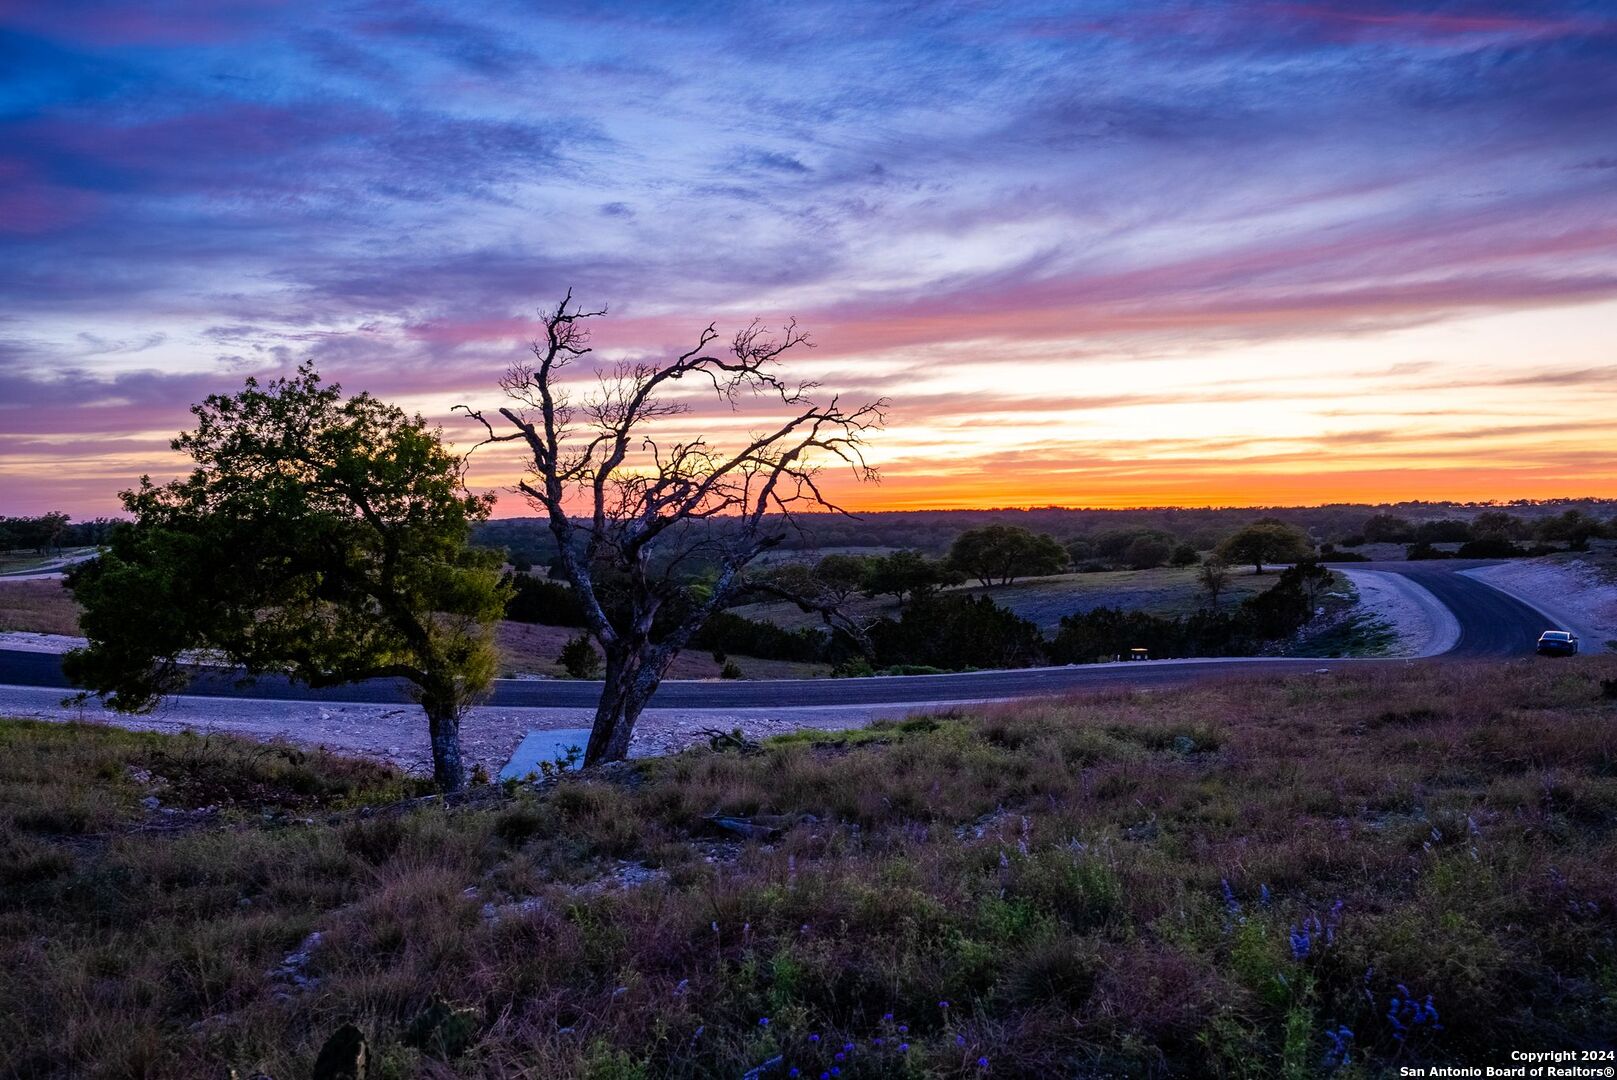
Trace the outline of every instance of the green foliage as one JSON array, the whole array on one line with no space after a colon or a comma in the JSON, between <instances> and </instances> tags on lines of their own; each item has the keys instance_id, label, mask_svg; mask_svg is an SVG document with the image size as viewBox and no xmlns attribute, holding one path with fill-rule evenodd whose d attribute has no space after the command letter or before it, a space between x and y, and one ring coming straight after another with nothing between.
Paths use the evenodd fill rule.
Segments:
<instances>
[{"instance_id":1,"label":"green foliage","mask_svg":"<svg viewBox=\"0 0 1617 1080\"><path fill-rule=\"evenodd\" d=\"M1309 622L1320 594L1332 579L1329 571L1311 562L1301 562L1283 572L1269 589L1244 601L1233 612L1210 607L1187 617L1170 617L1103 607L1062 617L1057 635L1048 643L1048 655L1054 663L1088 663L1123 655L1133 648L1146 648L1152 657L1250 655L1269 642L1287 637ZM1215 559L1202 566L1201 581L1210 597L1223 590L1225 583L1220 563Z\"/></svg>"},{"instance_id":2,"label":"green foliage","mask_svg":"<svg viewBox=\"0 0 1617 1080\"><path fill-rule=\"evenodd\" d=\"M1590 539L1611 535L1610 530L1597 519L1573 507L1560 514L1540 521L1534 528L1534 538L1543 541L1565 541L1575 549L1583 549Z\"/></svg>"},{"instance_id":3,"label":"green foliage","mask_svg":"<svg viewBox=\"0 0 1617 1080\"><path fill-rule=\"evenodd\" d=\"M1037 661L1042 653L1042 640L1036 625L993 602L989 596L975 596L923 594L912 599L899 620L883 619L869 630L875 647L878 665L925 665L948 670L1026 666Z\"/></svg>"},{"instance_id":4,"label":"green foliage","mask_svg":"<svg viewBox=\"0 0 1617 1080\"><path fill-rule=\"evenodd\" d=\"M1409 544L1406 550L1406 561L1423 561L1449 559L1455 557L1453 553L1437 548L1432 543L1425 541Z\"/></svg>"},{"instance_id":5,"label":"green foliage","mask_svg":"<svg viewBox=\"0 0 1617 1080\"><path fill-rule=\"evenodd\" d=\"M826 634L811 628L787 630L773 623L749 619L730 611L720 611L711 616L692 639L693 646L725 654L731 653L767 659L803 662L817 662L824 659L827 645Z\"/></svg>"},{"instance_id":6,"label":"green foliage","mask_svg":"<svg viewBox=\"0 0 1617 1080\"><path fill-rule=\"evenodd\" d=\"M864 584L870 569L870 559L862 556L841 554L823 556L814 566L815 577L833 594L843 598L850 596Z\"/></svg>"},{"instance_id":7,"label":"green foliage","mask_svg":"<svg viewBox=\"0 0 1617 1080\"><path fill-rule=\"evenodd\" d=\"M1138 570L1149 569L1161 566L1168 561L1172 548L1167 540L1151 536L1140 536L1130 543L1124 554L1124 561L1130 569Z\"/></svg>"},{"instance_id":8,"label":"green foliage","mask_svg":"<svg viewBox=\"0 0 1617 1080\"><path fill-rule=\"evenodd\" d=\"M583 607L573 589L564 583L519 572L502 577L502 584L509 592L504 617L510 621L554 626L581 627L585 625Z\"/></svg>"},{"instance_id":9,"label":"green foliage","mask_svg":"<svg viewBox=\"0 0 1617 1080\"><path fill-rule=\"evenodd\" d=\"M941 561L929 560L920 551L904 550L868 560L861 587L870 596L891 595L901 603L926 595L944 586L957 584L964 580L964 575Z\"/></svg>"},{"instance_id":10,"label":"green foliage","mask_svg":"<svg viewBox=\"0 0 1617 1080\"><path fill-rule=\"evenodd\" d=\"M71 518L64 512L54 511L49 513L32 517L0 517L0 551L30 549L42 553L62 547L68 536Z\"/></svg>"},{"instance_id":11,"label":"green foliage","mask_svg":"<svg viewBox=\"0 0 1617 1080\"><path fill-rule=\"evenodd\" d=\"M473 1044L482 1025L476 1009L454 1006L435 994L423 1010L412 1019L401 1039L403 1045L420 1049L434 1058L451 1059L461 1057Z\"/></svg>"},{"instance_id":12,"label":"green foliage","mask_svg":"<svg viewBox=\"0 0 1617 1080\"><path fill-rule=\"evenodd\" d=\"M1177 567L1196 566L1200 561L1200 556L1197 550L1191 543L1179 543L1173 550L1169 560L1170 564Z\"/></svg>"},{"instance_id":13,"label":"green foliage","mask_svg":"<svg viewBox=\"0 0 1617 1080\"><path fill-rule=\"evenodd\" d=\"M488 685L496 666L491 630L505 608L496 553L467 547L471 526L488 514L492 497L467 494L461 486L461 464L423 420L363 393L346 399L308 366L262 387L252 378L235 396L214 395L192 410L199 424L172 443L197 464L189 476L158 487L147 478L121 498L133 522L114 531L107 551L69 576L89 644L65 659L70 677L121 710L144 711L186 682L181 660L198 651L219 655L253 673L280 672L317 687L386 675L412 681L430 715L451 720ZM458 786L460 777L443 774L439 782Z\"/></svg>"},{"instance_id":14,"label":"green foliage","mask_svg":"<svg viewBox=\"0 0 1617 1080\"><path fill-rule=\"evenodd\" d=\"M1272 519L1264 519L1245 527L1226 539L1218 548L1219 555L1228 562L1253 564L1258 573L1263 573L1263 564L1277 562L1295 562L1311 557L1313 547L1307 536L1294 527Z\"/></svg>"},{"instance_id":15,"label":"green foliage","mask_svg":"<svg viewBox=\"0 0 1617 1080\"><path fill-rule=\"evenodd\" d=\"M569 676L576 679L593 679L599 676L601 668L600 658L588 634L581 633L566 642L559 654L557 659Z\"/></svg>"},{"instance_id":16,"label":"green foliage","mask_svg":"<svg viewBox=\"0 0 1617 1080\"><path fill-rule=\"evenodd\" d=\"M1475 540L1467 541L1460 546L1456 554L1460 558L1510 558L1520 555L1521 551L1514 542L1500 535L1487 535Z\"/></svg>"},{"instance_id":17,"label":"green foliage","mask_svg":"<svg viewBox=\"0 0 1617 1080\"><path fill-rule=\"evenodd\" d=\"M1405 542L1413 539L1414 528L1407 519L1385 512L1372 515L1366 519L1360 531L1365 541L1372 543L1387 542Z\"/></svg>"},{"instance_id":18,"label":"green foliage","mask_svg":"<svg viewBox=\"0 0 1617 1080\"><path fill-rule=\"evenodd\" d=\"M1068 561L1066 552L1053 537L1015 526L997 524L963 532L953 543L948 558L948 566L978 580L983 586L1011 584L1017 577L1051 575L1064 570Z\"/></svg>"}]
</instances>

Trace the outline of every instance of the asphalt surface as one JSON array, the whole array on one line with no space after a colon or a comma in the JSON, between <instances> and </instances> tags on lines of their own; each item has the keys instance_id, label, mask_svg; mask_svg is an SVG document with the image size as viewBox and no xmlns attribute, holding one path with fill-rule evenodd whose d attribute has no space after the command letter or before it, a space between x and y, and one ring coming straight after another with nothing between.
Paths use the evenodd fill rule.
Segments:
<instances>
[{"instance_id":1,"label":"asphalt surface","mask_svg":"<svg viewBox=\"0 0 1617 1080\"><path fill-rule=\"evenodd\" d=\"M1363 569L1396 573L1427 590L1455 615L1460 627L1460 638L1444 656L1452 658L1505 658L1533 654L1538 636L1545 630L1557 628L1555 621L1527 604L1459 571L1494 564L1502 560L1436 560L1419 562L1353 563L1329 564L1345 569Z\"/></svg>"},{"instance_id":2,"label":"asphalt surface","mask_svg":"<svg viewBox=\"0 0 1617 1080\"><path fill-rule=\"evenodd\" d=\"M1175 660L977 672L943 675L844 679L663 682L651 706L670 709L755 709L849 705L948 703L1045 695L1080 689L1114 686L1173 686L1238 674L1312 671L1390 662L1385 660L1285 659ZM1460 637L1442 659L1509 658L1532 654L1538 635L1555 623L1526 604L1456 570L1489 564L1484 560L1337 564L1349 568L1399 573L1424 588L1453 612L1460 626ZM378 680L318 691L273 676L246 682L219 671L200 671L186 692L191 695L290 700L396 703L411 701L407 685L397 680ZM507 707L593 708L599 693L598 682L535 680L497 680L487 705ZM56 654L0 650L0 685L71 688Z\"/></svg>"}]
</instances>

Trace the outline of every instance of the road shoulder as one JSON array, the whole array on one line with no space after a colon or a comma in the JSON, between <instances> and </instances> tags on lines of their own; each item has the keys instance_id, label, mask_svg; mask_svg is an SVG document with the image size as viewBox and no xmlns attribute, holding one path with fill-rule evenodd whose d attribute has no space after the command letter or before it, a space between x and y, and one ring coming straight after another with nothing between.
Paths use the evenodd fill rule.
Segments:
<instances>
[{"instance_id":1,"label":"road shoulder","mask_svg":"<svg viewBox=\"0 0 1617 1080\"><path fill-rule=\"evenodd\" d=\"M1460 637L1460 626L1453 613L1430 592L1404 575L1387 571L1358 569L1337 565L1336 570L1342 573L1353 583L1359 594L1359 606L1367 615L1388 625L1396 636L1396 643L1387 656L1413 658L1436 656L1453 649Z\"/></svg>"}]
</instances>

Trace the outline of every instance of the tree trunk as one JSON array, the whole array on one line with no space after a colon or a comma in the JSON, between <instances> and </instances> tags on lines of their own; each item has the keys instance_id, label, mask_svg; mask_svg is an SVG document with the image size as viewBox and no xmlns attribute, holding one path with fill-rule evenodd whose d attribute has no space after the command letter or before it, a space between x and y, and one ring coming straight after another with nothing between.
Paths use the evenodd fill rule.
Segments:
<instances>
[{"instance_id":1,"label":"tree trunk","mask_svg":"<svg viewBox=\"0 0 1617 1080\"><path fill-rule=\"evenodd\" d=\"M607 651L603 688L585 753L584 766L589 767L626 758L636 721L659 684L674 656L673 652L646 643L613 645Z\"/></svg>"},{"instance_id":2,"label":"tree trunk","mask_svg":"<svg viewBox=\"0 0 1617 1080\"><path fill-rule=\"evenodd\" d=\"M460 739L460 709L455 703L429 697L423 699L422 704L428 718L435 786L445 793L459 791L465 787L466 778Z\"/></svg>"}]
</instances>

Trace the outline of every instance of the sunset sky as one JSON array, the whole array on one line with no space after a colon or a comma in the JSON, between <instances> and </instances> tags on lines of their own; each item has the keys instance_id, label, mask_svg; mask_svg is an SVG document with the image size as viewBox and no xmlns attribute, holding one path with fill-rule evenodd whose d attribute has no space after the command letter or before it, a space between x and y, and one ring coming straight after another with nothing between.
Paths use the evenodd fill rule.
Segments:
<instances>
[{"instance_id":1,"label":"sunset sky","mask_svg":"<svg viewBox=\"0 0 1617 1080\"><path fill-rule=\"evenodd\" d=\"M853 399L891 397L891 423L872 445L883 483L838 488L852 505L870 507L1223 505L1617 494L1617 3L1490 3L646 4L0 0L0 513L114 513L118 489L180 467L166 445L195 399L314 359L324 375L424 412L466 445L475 433L449 407L499 403L496 380L564 289L612 310L594 335L602 361L679 351L712 319L723 329L796 316L818 343L791 368ZM764 413L700 407L691 420L720 440L763 423ZM479 454L471 479L482 488L513 482L514 458Z\"/></svg>"}]
</instances>

